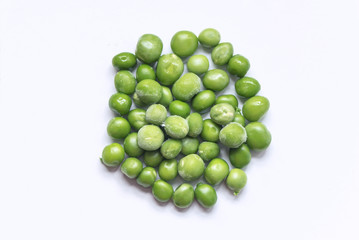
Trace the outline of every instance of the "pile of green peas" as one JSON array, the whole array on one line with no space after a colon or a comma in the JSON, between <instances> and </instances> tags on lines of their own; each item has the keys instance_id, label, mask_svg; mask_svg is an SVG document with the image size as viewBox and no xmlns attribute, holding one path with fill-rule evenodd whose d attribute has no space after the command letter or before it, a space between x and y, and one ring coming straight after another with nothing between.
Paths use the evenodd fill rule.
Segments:
<instances>
[{"instance_id":1,"label":"pile of green peas","mask_svg":"<svg viewBox=\"0 0 359 240\"><path fill-rule=\"evenodd\" d=\"M271 144L271 134L265 125L260 121L269 109L270 104L267 98L257 95L261 88L260 83L255 79L246 75L250 67L248 59L239 54L235 54L231 42L220 42L220 33L212 27L204 30L197 36L189 31L179 31L172 38L170 45L173 53L162 54L163 42L157 35L145 34L138 39L135 53L123 52L113 57L112 62L117 71L114 80L116 91L109 99L109 107L117 116L110 120L107 126L107 133L115 142L103 148L101 162L108 167L119 167L124 175L131 179L135 179L140 186L147 188L152 187L152 193L155 199L161 202L172 200L177 208L188 208L195 199L205 208L213 207L217 201L215 186L224 181L228 188L236 195L246 186L247 176L242 169L251 162L251 151L263 151ZM212 49L211 59L216 66L226 66L226 71L222 69L209 69L209 61L205 55L193 55L200 44L206 49ZM224 90L230 83L230 75L236 76L235 89L237 96L230 94L220 95L220 91ZM185 181L174 190L171 183L178 175ZM222 149L228 150L229 159L228 163L219 156ZM209 112L210 119L203 119L202 114ZM184 73L184 59L186 59L188 72ZM238 99L245 101L241 110ZM194 188L193 182L202 178Z\"/></svg>"}]
</instances>

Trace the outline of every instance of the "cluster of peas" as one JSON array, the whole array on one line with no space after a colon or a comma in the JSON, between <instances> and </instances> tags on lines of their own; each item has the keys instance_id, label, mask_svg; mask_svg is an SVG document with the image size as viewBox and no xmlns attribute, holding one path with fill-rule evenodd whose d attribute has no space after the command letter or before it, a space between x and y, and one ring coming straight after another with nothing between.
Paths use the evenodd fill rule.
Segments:
<instances>
[{"instance_id":1,"label":"cluster of peas","mask_svg":"<svg viewBox=\"0 0 359 240\"><path fill-rule=\"evenodd\" d=\"M124 139L123 147L118 143L112 143L104 148L101 160L107 167L118 167L125 158L125 153L129 156L121 166L121 171L128 177L132 179L136 178L139 185L152 188L153 195L159 202L167 202L172 198L175 205L180 208L186 208L196 199L203 207L210 208L217 202L217 194L212 185L217 185L226 179L227 186L237 195L246 184L247 180L246 174L241 169L251 161L251 150L265 150L271 142L271 135L265 125L258 122L269 109L269 102L267 98L255 95L260 91L259 81L245 76L250 66L248 59L238 54L233 56L233 46L229 43L220 43L220 35L217 30L209 28L202 31L198 37L190 31L181 31L176 33L171 40L171 46L173 53L161 55L163 44L160 38L152 34L144 34L138 41L135 54L126 52L116 55L112 61L114 67L119 70L115 77L115 85L117 92L110 97L109 106L119 116L110 120L107 127L108 134L115 139ZM230 94L216 97L215 93L224 90L228 85L230 80L226 71L219 69L209 70L209 60L203 55L190 56L197 50L199 41L204 48L213 48L211 58L215 65L226 66L229 73L239 77L235 84L235 89L238 95L246 100L241 111L238 107L238 98ZM183 183L174 191L172 185L168 182L176 178L178 173L187 183L198 179L203 175L209 184L198 183L195 190L191 184ZM229 148L229 160L234 167L231 171L227 162L218 157L220 150L218 142ZM129 70L135 67L138 58L143 63L136 69L136 78ZM183 75L184 65L182 58L190 57L187 62L188 72ZM210 111L210 119L203 120L201 113ZM181 153L185 156L177 162L176 157ZM130 110L133 101L138 108ZM142 154L145 165L138 159ZM207 90L200 91L202 83ZM160 180L157 180L156 166ZM206 168L204 162L209 162ZM193 110L191 114L190 102ZM131 128L138 132L131 132ZM157 67L153 67L157 61ZM170 113L168 117L167 107ZM199 135L203 141L199 141Z\"/></svg>"}]
</instances>

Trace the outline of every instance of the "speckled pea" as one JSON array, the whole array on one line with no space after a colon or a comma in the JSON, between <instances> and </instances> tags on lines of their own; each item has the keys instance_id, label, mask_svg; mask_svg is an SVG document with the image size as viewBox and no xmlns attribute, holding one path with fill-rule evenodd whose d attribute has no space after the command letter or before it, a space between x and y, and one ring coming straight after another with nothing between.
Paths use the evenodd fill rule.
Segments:
<instances>
[{"instance_id":1,"label":"speckled pea","mask_svg":"<svg viewBox=\"0 0 359 240\"><path fill-rule=\"evenodd\" d=\"M265 97L261 96L255 96L250 98L244 103L242 110L243 114L243 115L247 120L251 122L255 122L261 119L266 113L269 110L270 104L269 100Z\"/></svg>"},{"instance_id":2,"label":"speckled pea","mask_svg":"<svg viewBox=\"0 0 359 240\"><path fill-rule=\"evenodd\" d=\"M109 100L109 105L110 109L121 116L128 114L130 110L132 104L132 100L131 99L128 95L121 93L116 93L112 95Z\"/></svg>"},{"instance_id":3,"label":"speckled pea","mask_svg":"<svg viewBox=\"0 0 359 240\"><path fill-rule=\"evenodd\" d=\"M213 50L211 54L211 57L214 64L221 66L227 64L233 55L233 47L231 43L225 42L217 45Z\"/></svg>"},{"instance_id":4,"label":"speckled pea","mask_svg":"<svg viewBox=\"0 0 359 240\"><path fill-rule=\"evenodd\" d=\"M149 79L145 79L138 83L135 90L138 97L144 104L148 105L156 103L161 100L162 94L162 88L160 84L154 80Z\"/></svg>"},{"instance_id":5,"label":"speckled pea","mask_svg":"<svg viewBox=\"0 0 359 240\"><path fill-rule=\"evenodd\" d=\"M146 122L157 125L161 125L165 120L167 117L167 111L165 107L163 105L159 104L152 104L146 111L145 117L146 121Z\"/></svg>"},{"instance_id":6,"label":"speckled pea","mask_svg":"<svg viewBox=\"0 0 359 240\"><path fill-rule=\"evenodd\" d=\"M182 139L182 148L181 153L185 155L193 154L197 153L198 148L199 144L199 140L196 138L186 137Z\"/></svg>"},{"instance_id":7,"label":"speckled pea","mask_svg":"<svg viewBox=\"0 0 359 240\"><path fill-rule=\"evenodd\" d=\"M195 180L199 178L203 175L204 169L205 168L204 163L200 156L196 154L191 154L186 156L181 159L180 160L178 164L178 174L186 181L191 181Z\"/></svg>"},{"instance_id":8,"label":"speckled pea","mask_svg":"<svg viewBox=\"0 0 359 240\"><path fill-rule=\"evenodd\" d=\"M227 103L233 106L234 109L237 109L238 107L238 100L235 96L231 94L226 94L228 95L224 95L218 96L218 98L216 100L215 104L223 103Z\"/></svg>"},{"instance_id":9,"label":"speckled pea","mask_svg":"<svg viewBox=\"0 0 359 240\"><path fill-rule=\"evenodd\" d=\"M180 57L187 57L193 54L196 50L198 46L198 40L195 34L189 31L179 31L172 37L171 42L171 48L174 53Z\"/></svg>"},{"instance_id":10,"label":"speckled pea","mask_svg":"<svg viewBox=\"0 0 359 240\"><path fill-rule=\"evenodd\" d=\"M116 167L120 165L123 160L125 156L125 153L123 148L120 144L116 143L112 143L112 144L107 145L103 150L101 159L102 163L108 167Z\"/></svg>"},{"instance_id":11,"label":"speckled pea","mask_svg":"<svg viewBox=\"0 0 359 240\"><path fill-rule=\"evenodd\" d=\"M214 69L210 70L204 75L203 80L203 84L205 87L207 89L215 91L221 91L225 89L228 86L229 82L229 78L228 74L224 71L220 69Z\"/></svg>"},{"instance_id":12,"label":"speckled pea","mask_svg":"<svg viewBox=\"0 0 359 240\"><path fill-rule=\"evenodd\" d=\"M189 72L196 73L194 74L200 75L208 71L209 67L209 62L206 56L202 55L193 55L195 56L190 57L187 63L187 68Z\"/></svg>"},{"instance_id":13,"label":"speckled pea","mask_svg":"<svg viewBox=\"0 0 359 240\"><path fill-rule=\"evenodd\" d=\"M116 69L121 70L127 70L135 66L137 61L135 55L131 53L127 52L122 52L122 53L115 55L112 59L112 64Z\"/></svg>"},{"instance_id":14,"label":"speckled pea","mask_svg":"<svg viewBox=\"0 0 359 240\"><path fill-rule=\"evenodd\" d=\"M120 70L122 71L117 72L115 76L114 81L115 87L118 92L124 93L129 95L135 93L136 81L133 75L130 71L124 70Z\"/></svg>"},{"instance_id":15,"label":"speckled pea","mask_svg":"<svg viewBox=\"0 0 359 240\"><path fill-rule=\"evenodd\" d=\"M198 150L198 154L203 160L207 162L215 158L219 155L220 151L220 149L217 143L211 142L203 142L199 145Z\"/></svg>"},{"instance_id":16,"label":"speckled pea","mask_svg":"<svg viewBox=\"0 0 359 240\"><path fill-rule=\"evenodd\" d=\"M124 141L124 149L127 155L131 157L138 157L142 155L144 151L138 146L137 137L138 134L135 132L133 132L126 137Z\"/></svg>"},{"instance_id":17,"label":"speckled pea","mask_svg":"<svg viewBox=\"0 0 359 240\"><path fill-rule=\"evenodd\" d=\"M244 171L240 169L236 168L235 168L231 170L227 178L226 183L227 187L231 190L234 191L234 195L237 195L245 186L247 182L247 177Z\"/></svg>"},{"instance_id":18,"label":"speckled pea","mask_svg":"<svg viewBox=\"0 0 359 240\"><path fill-rule=\"evenodd\" d=\"M188 134L189 128L187 121L183 118L175 115L176 116L169 116L165 121L165 127L164 127L167 134L171 137L177 139L181 139L185 137Z\"/></svg>"},{"instance_id":19,"label":"speckled pea","mask_svg":"<svg viewBox=\"0 0 359 240\"><path fill-rule=\"evenodd\" d=\"M193 113L189 115L186 120L187 120L189 128L189 130L188 135L192 137L197 137L202 132L203 128L203 120L202 116L198 113Z\"/></svg>"},{"instance_id":20,"label":"speckled pea","mask_svg":"<svg viewBox=\"0 0 359 240\"><path fill-rule=\"evenodd\" d=\"M232 122L236 122L242 125L243 126L245 126L245 119L242 114L238 111L236 111L234 116L234 120L233 118Z\"/></svg>"},{"instance_id":21,"label":"speckled pea","mask_svg":"<svg viewBox=\"0 0 359 240\"><path fill-rule=\"evenodd\" d=\"M145 117L146 111L143 109L137 108L139 109L134 109L129 112L128 116L128 120L132 128L136 130L137 131L142 127L148 124L146 121Z\"/></svg>"},{"instance_id":22,"label":"speckled pea","mask_svg":"<svg viewBox=\"0 0 359 240\"><path fill-rule=\"evenodd\" d=\"M230 148L236 148L243 144L247 139L247 135L244 127L240 124L235 122L232 122L228 124L223 128L222 128L219 135L219 139L222 144Z\"/></svg>"},{"instance_id":23,"label":"speckled pea","mask_svg":"<svg viewBox=\"0 0 359 240\"><path fill-rule=\"evenodd\" d=\"M242 168L248 165L251 159L251 154L249 148L246 144L242 144L240 147L236 148L231 148L229 152L229 158L232 165L237 168Z\"/></svg>"},{"instance_id":24,"label":"speckled pea","mask_svg":"<svg viewBox=\"0 0 359 240\"><path fill-rule=\"evenodd\" d=\"M132 97L132 99L134 103L137 107L146 107L146 104L140 100L136 92L135 92Z\"/></svg>"},{"instance_id":25,"label":"speckled pea","mask_svg":"<svg viewBox=\"0 0 359 240\"><path fill-rule=\"evenodd\" d=\"M171 115L177 115L182 117L185 118L190 114L191 110L190 105L182 101L178 100L174 100L176 101L171 102L169 106L169 111Z\"/></svg>"},{"instance_id":26,"label":"speckled pea","mask_svg":"<svg viewBox=\"0 0 359 240\"><path fill-rule=\"evenodd\" d=\"M174 191L172 185L162 180L157 180L153 185L152 189L152 193L155 199L161 202L166 202L170 200L172 196Z\"/></svg>"},{"instance_id":27,"label":"speckled pea","mask_svg":"<svg viewBox=\"0 0 359 240\"><path fill-rule=\"evenodd\" d=\"M204 175L207 182L212 185L217 185L223 181L227 176L229 173L229 167L227 163L227 162L222 159L218 158L214 158L216 159L211 160L208 165L204 172Z\"/></svg>"},{"instance_id":28,"label":"speckled pea","mask_svg":"<svg viewBox=\"0 0 359 240\"><path fill-rule=\"evenodd\" d=\"M158 60L161 55L163 47L163 44L161 40L158 36L151 34L143 34L139 39L137 43L136 50L136 55L138 59L147 64L149 64L153 63Z\"/></svg>"},{"instance_id":29,"label":"speckled pea","mask_svg":"<svg viewBox=\"0 0 359 240\"><path fill-rule=\"evenodd\" d=\"M162 86L162 96L159 102L158 103L166 107L168 107L173 100L173 98L171 90L167 87Z\"/></svg>"},{"instance_id":30,"label":"speckled pea","mask_svg":"<svg viewBox=\"0 0 359 240\"><path fill-rule=\"evenodd\" d=\"M210 208L214 206L217 201L217 195L215 189L211 186L207 184L202 183L198 183L195 190L195 197L199 204L205 208Z\"/></svg>"},{"instance_id":31,"label":"speckled pea","mask_svg":"<svg viewBox=\"0 0 359 240\"><path fill-rule=\"evenodd\" d=\"M197 94L200 90L201 84L201 80L196 74L192 73L186 73L179 79L173 84L172 91L174 97L178 100L184 101L185 102L191 100L192 97Z\"/></svg>"},{"instance_id":32,"label":"speckled pea","mask_svg":"<svg viewBox=\"0 0 359 240\"><path fill-rule=\"evenodd\" d=\"M151 167L155 167L159 166L163 159L163 157L158 149L154 151L146 151L144 154L144 158L143 158L145 165Z\"/></svg>"},{"instance_id":33,"label":"speckled pea","mask_svg":"<svg viewBox=\"0 0 359 240\"><path fill-rule=\"evenodd\" d=\"M206 119L203 123L203 129L201 135L202 139L206 141L215 142L217 142L219 139L219 133L221 129L221 127L210 119Z\"/></svg>"},{"instance_id":34,"label":"speckled pea","mask_svg":"<svg viewBox=\"0 0 359 240\"><path fill-rule=\"evenodd\" d=\"M159 82L163 85L167 86L171 85L180 78L184 70L184 65L182 60L176 55L171 53L172 54L166 54L161 56L158 62L156 70L156 74Z\"/></svg>"},{"instance_id":35,"label":"speckled pea","mask_svg":"<svg viewBox=\"0 0 359 240\"><path fill-rule=\"evenodd\" d=\"M127 158L121 166L121 172L131 179L137 178L137 177L141 172L143 168L143 164L142 163L139 159L132 157L128 158Z\"/></svg>"},{"instance_id":36,"label":"speckled pea","mask_svg":"<svg viewBox=\"0 0 359 240\"><path fill-rule=\"evenodd\" d=\"M206 90L199 92L192 100L192 107L194 111L202 113L209 109L214 104L216 100L216 96L214 92L211 90Z\"/></svg>"},{"instance_id":37,"label":"speckled pea","mask_svg":"<svg viewBox=\"0 0 359 240\"><path fill-rule=\"evenodd\" d=\"M181 140L173 139L167 139L162 145L160 149L162 156L167 159L173 159L177 157L177 155L181 152L182 148L182 142Z\"/></svg>"},{"instance_id":38,"label":"speckled pea","mask_svg":"<svg viewBox=\"0 0 359 240\"><path fill-rule=\"evenodd\" d=\"M151 167L144 167L141 172L138 176L137 179L137 183L142 186L146 188L152 186L156 180L157 174L155 169Z\"/></svg>"},{"instance_id":39,"label":"speckled pea","mask_svg":"<svg viewBox=\"0 0 359 240\"><path fill-rule=\"evenodd\" d=\"M210 116L212 120L216 123L221 125L225 125L229 123L233 120L235 112L235 109L230 104L226 103L220 103L213 106L210 111Z\"/></svg>"},{"instance_id":40,"label":"speckled pea","mask_svg":"<svg viewBox=\"0 0 359 240\"><path fill-rule=\"evenodd\" d=\"M235 85L235 89L238 95L242 97L249 98L254 96L260 91L261 87L259 83L256 79L249 77L244 77L236 81Z\"/></svg>"},{"instance_id":41,"label":"speckled pea","mask_svg":"<svg viewBox=\"0 0 359 240\"><path fill-rule=\"evenodd\" d=\"M199 34L198 39L202 46L208 48L212 48L216 46L217 46L220 41L221 37L219 32L215 29L211 28L206 28L208 29L205 29Z\"/></svg>"},{"instance_id":42,"label":"speckled pea","mask_svg":"<svg viewBox=\"0 0 359 240\"><path fill-rule=\"evenodd\" d=\"M241 78L245 76L248 71L250 67L250 63L249 63L248 59L241 55L237 54L230 58L229 63L228 61L227 69L230 74L235 75Z\"/></svg>"},{"instance_id":43,"label":"speckled pea","mask_svg":"<svg viewBox=\"0 0 359 240\"><path fill-rule=\"evenodd\" d=\"M248 145L250 149L259 151L264 150L270 145L271 141L271 134L267 128L263 123L257 122L253 122L248 124L245 128L245 129L247 133L247 145Z\"/></svg>"},{"instance_id":44,"label":"speckled pea","mask_svg":"<svg viewBox=\"0 0 359 240\"><path fill-rule=\"evenodd\" d=\"M120 117L115 117L110 120L107 126L107 131L108 135L115 139L123 139L130 133L131 129L129 122L124 118Z\"/></svg>"},{"instance_id":45,"label":"speckled pea","mask_svg":"<svg viewBox=\"0 0 359 240\"><path fill-rule=\"evenodd\" d=\"M176 178L176 177L178 173L178 164L176 159L173 159L169 160L163 160L159 166L159 171L158 169L159 177L162 179L166 181L170 181Z\"/></svg>"},{"instance_id":46,"label":"speckled pea","mask_svg":"<svg viewBox=\"0 0 359 240\"><path fill-rule=\"evenodd\" d=\"M154 80L156 79L156 75L154 69L150 66L146 64L142 64L137 68L136 73L136 78L137 82L139 82L146 79L150 79Z\"/></svg>"},{"instance_id":47,"label":"speckled pea","mask_svg":"<svg viewBox=\"0 0 359 240\"><path fill-rule=\"evenodd\" d=\"M152 151L156 150L160 148L162 144L164 139L164 135L161 129L158 127L154 125L144 125L138 132L138 145L144 150L148 151Z\"/></svg>"}]
</instances>

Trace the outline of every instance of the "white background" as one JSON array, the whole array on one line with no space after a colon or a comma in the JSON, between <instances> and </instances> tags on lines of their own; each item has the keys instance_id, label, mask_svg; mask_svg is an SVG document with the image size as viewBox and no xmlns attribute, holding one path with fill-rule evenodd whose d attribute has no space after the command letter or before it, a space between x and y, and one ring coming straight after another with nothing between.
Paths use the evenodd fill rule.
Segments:
<instances>
[{"instance_id":1,"label":"white background","mask_svg":"<svg viewBox=\"0 0 359 240\"><path fill-rule=\"evenodd\" d=\"M347 239L359 239L359 191L358 62L359 48L359 2L354 0L331 1L327 0L215 1L90 1L0 0L0 239L194 239ZM171 204L157 204L150 191L141 188L133 181L129 181L118 171L109 171L98 160L104 146L112 142L106 133L106 124L113 115L108 108L108 99L115 90L113 83L114 70L111 65L112 56L123 51L134 51L137 40L143 33L155 33L164 41L164 53L170 52L169 42L175 32L185 29L197 34L206 27L214 27L220 31L223 40L232 42L236 52L244 55L251 60L251 69L248 75L257 78L263 87L260 93L271 100L271 108L264 121L273 135L272 146L264 153L254 155L251 163L246 169L249 184L236 199L223 184L218 187L218 202L212 210L206 211L195 202L188 210L178 210Z\"/></svg>"}]
</instances>

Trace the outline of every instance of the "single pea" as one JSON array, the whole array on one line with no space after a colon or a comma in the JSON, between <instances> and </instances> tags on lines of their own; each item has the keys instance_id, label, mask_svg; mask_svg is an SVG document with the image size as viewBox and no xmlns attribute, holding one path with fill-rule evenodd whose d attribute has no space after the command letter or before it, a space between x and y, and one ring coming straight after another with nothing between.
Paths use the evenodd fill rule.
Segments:
<instances>
[{"instance_id":1,"label":"single pea","mask_svg":"<svg viewBox=\"0 0 359 240\"><path fill-rule=\"evenodd\" d=\"M221 39L220 34L216 29L210 28L206 28L208 29L205 29L199 34L198 39L202 46L208 48L212 48L216 46L217 46Z\"/></svg>"},{"instance_id":2,"label":"single pea","mask_svg":"<svg viewBox=\"0 0 359 240\"><path fill-rule=\"evenodd\" d=\"M162 145L160 150L163 157L167 159L173 159L181 152L182 148L182 142L181 140L171 139L167 139Z\"/></svg>"},{"instance_id":3,"label":"single pea","mask_svg":"<svg viewBox=\"0 0 359 240\"><path fill-rule=\"evenodd\" d=\"M201 80L196 74L192 73L186 73L179 79L175 82L172 88L172 92L174 97L178 100L184 101L185 102L191 100L192 97L197 94L200 90L201 84Z\"/></svg>"},{"instance_id":4,"label":"single pea","mask_svg":"<svg viewBox=\"0 0 359 240\"><path fill-rule=\"evenodd\" d=\"M180 57L187 57L193 54L196 50L198 46L198 40L195 34L189 31L179 31L172 37L171 42L171 48L174 53Z\"/></svg>"},{"instance_id":5,"label":"single pea","mask_svg":"<svg viewBox=\"0 0 359 240\"><path fill-rule=\"evenodd\" d=\"M139 159L132 157L128 158L127 158L121 166L121 172L131 179L137 178L137 177L141 172L143 168L143 164L142 163Z\"/></svg>"},{"instance_id":6,"label":"single pea","mask_svg":"<svg viewBox=\"0 0 359 240\"><path fill-rule=\"evenodd\" d=\"M137 107L146 107L146 104L145 103L141 101L136 92L135 92L132 97L133 101Z\"/></svg>"},{"instance_id":7,"label":"single pea","mask_svg":"<svg viewBox=\"0 0 359 240\"><path fill-rule=\"evenodd\" d=\"M220 183L228 176L229 172L229 167L227 163L227 162L222 159L218 158L214 158L216 159L211 160L208 165L204 172L204 175L207 182L212 185L216 185Z\"/></svg>"},{"instance_id":8,"label":"single pea","mask_svg":"<svg viewBox=\"0 0 359 240\"><path fill-rule=\"evenodd\" d=\"M186 118L189 128L189 130L188 135L192 137L196 137L201 134L201 133L203 129L203 120L202 116L198 113L192 113Z\"/></svg>"},{"instance_id":9,"label":"single pea","mask_svg":"<svg viewBox=\"0 0 359 240\"><path fill-rule=\"evenodd\" d=\"M203 129L201 135L202 139L206 141L215 142L217 142L219 139L219 133L221 129L221 127L210 119L206 119L203 123Z\"/></svg>"},{"instance_id":10,"label":"single pea","mask_svg":"<svg viewBox=\"0 0 359 240\"><path fill-rule=\"evenodd\" d=\"M174 100L176 101L171 102L169 106L169 111L171 115L177 115L182 117L185 118L190 114L191 110L190 105L182 101L178 100Z\"/></svg>"},{"instance_id":11,"label":"single pea","mask_svg":"<svg viewBox=\"0 0 359 240\"><path fill-rule=\"evenodd\" d=\"M156 103L161 100L162 94L162 88L160 84L154 80L149 79L145 79L138 83L136 87L136 93L141 101L145 104L148 105Z\"/></svg>"},{"instance_id":12,"label":"single pea","mask_svg":"<svg viewBox=\"0 0 359 240\"><path fill-rule=\"evenodd\" d=\"M249 63L248 59L241 55L237 54L230 58L229 63L228 61L227 69L230 74L235 75L241 78L245 76L248 71L250 67L250 63Z\"/></svg>"},{"instance_id":13,"label":"single pea","mask_svg":"<svg viewBox=\"0 0 359 240\"><path fill-rule=\"evenodd\" d=\"M223 125L225 125L229 123L233 120L235 112L235 109L230 104L226 103L220 103L213 106L210 111L210 116L212 120L218 124Z\"/></svg>"},{"instance_id":14,"label":"single pea","mask_svg":"<svg viewBox=\"0 0 359 240\"><path fill-rule=\"evenodd\" d=\"M221 91L227 87L229 83L229 78L228 74L224 71L220 69L213 69L211 70L210 70L204 75L203 80L203 84L205 87L207 89L215 91Z\"/></svg>"},{"instance_id":15,"label":"single pea","mask_svg":"<svg viewBox=\"0 0 359 240\"><path fill-rule=\"evenodd\" d=\"M222 95L217 98L215 104L223 103L227 103L233 106L234 109L237 109L238 107L238 102L237 98L233 95L232 94L228 94L226 95Z\"/></svg>"},{"instance_id":16,"label":"single pea","mask_svg":"<svg viewBox=\"0 0 359 240\"><path fill-rule=\"evenodd\" d=\"M244 77L242 78L237 80L235 84L235 89L238 95L242 97L249 98L254 96L260 91L261 87L259 83L256 79L249 77Z\"/></svg>"},{"instance_id":17,"label":"single pea","mask_svg":"<svg viewBox=\"0 0 359 240\"><path fill-rule=\"evenodd\" d=\"M203 175L204 169L205 168L204 163L200 156L196 154L191 154L186 156L181 159L180 160L178 164L178 172L181 177L186 181L191 181L195 180L199 178Z\"/></svg>"},{"instance_id":18,"label":"single pea","mask_svg":"<svg viewBox=\"0 0 359 240\"><path fill-rule=\"evenodd\" d=\"M137 131L142 127L148 124L146 121L145 117L146 111L143 109L137 108L139 109L134 109L129 112L128 116L128 120L131 126Z\"/></svg>"},{"instance_id":19,"label":"single pea","mask_svg":"<svg viewBox=\"0 0 359 240\"><path fill-rule=\"evenodd\" d=\"M242 109L243 113L243 115L247 120L251 122L255 122L259 120L265 115L268 110L270 106L270 102L269 101L266 97L260 96L256 96L249 98L244 104Z\"/></svg>"},{"instance_id":20,"label":"single pea","mask_svg":"<svg viewBox=\"0 0 359 240\"><path fill-rule=\"evenodd\" d=\"M155 167L159 166L163 159L163 157L158 149L154 151L146 151L144 154L144 160L143 158L145 165L151 167Z\"/></svg>"},{"instance_id":21,"label":"single pea","mask_svg":"<svg viewBox=\"0 0 359 240\"><path fill-rule=\"evenodd\" d=\"M127 155L131 157L138 157L142 155L144 151L138 146L138 142L137 140L138 134L135 132L133 132L126 137L124 141L124 149Z\"/></svg>"},{"instance_id":22,"label":"single pea","mask_svg":"<svg viewBox=\"0 0 359 240\"><path fill-rule=\"evenodd\" d=\"M143 34L139 39L137 43L136 49L136 53L135 53L138 59L147 64L149 64L153 63L158 60L161 55L163 47L163 44L161 40L158 36L151 34Z\"/></svg>"},{"instance_id":23,"label":"single pea","mask_svg":"<svg viewBox=\"0 0 359 240\"><path fill-rule=\"evenodd\" d=\"M173 194L173 189L172 185L162 180L157 180L153 185L152 189L152 193L156 200L160 201L161 202L166 202L170 200Z\"/></svg>"},{"instance_id":24,"label":"single pea","mask_svg":"<svg viewBox=\"0 0 359 240\"><path fill-rule=\"evenodd\" d=\"M207 110L215 103L216 97L215 93L211 90L206 90L199 92L192 100L192 109L193 107L194 111L199 112L201 113L206 111Z\"/></svg>"},{"instance_id":25,"label":"single pea","mask_svg":"<svg viewBox=\"0 0 359 240\"><path fill-rule=\"evenodd\" d=\"M107 126L107 129L108 135L115 139L123 139L130 133L131 129L131 127L129 123L125 118L119 117L115 117L110 120Z\"/></svg>"},{"instance_id":26,"label":"single pea","mask_svg":"<svg viewBox=\"0 0 359 240\"><path fill-rule=\"evenodd\" d=\"M234 195L237 195L245 186L247 182L247 177L244 171L240 169L236 168L235 168L231 170L227 178L226 183L227 187L233 191L234 191Z\"/></svg>"},{"instance_id":27,"label":"single pea","mask_svg":"<svg viewBox=\"0 0 359 240\"><path fill-rule=\"evenodd\" d=\"M232 165L237 168L242 168L249 164L249 163L251 159L251 154L249 149L247 145L246 144L242 144L240 147L236 148L231 148L229 152L229 158Z\"/></svg>"},{"instance_id":28,"label":"single pea","mask_svg":"<svg viewBox=\"0 0 359 240\"><path fill-rule=\"evenodd\" d=\"M234 120L233 118L232 122L236 122L242 125L243 126L245 126L245 119L242 114L238 111L236 111L234 116Z\"/></svg>"},{"instance_id":29,"label":"single pea","mask_svg":"<svg viewBox=\"0 0 359 240\"><path fill-rule=\"evenodd\" d=\"M245 128L240 124L235 122L231 122L221 129L219 136L219 139L222 144L230 148L236 148L243 144L247 139L247 136Z\"/></svg>"},{"instance_id":30,"label":"single pea","mask_svg":"<svg viewBox=\"0 0 359 240\"><path fill-rule=\"evenodd\" d=\"M156 75L154 69L150 66L146 64L142 64L137 68L136 73L136 78L137 82L139 82L146 79L150 79L154 80L156 79Z\"/></svg>"},{"instance_id":31,"label":"single pea","mask_svg":"<svg viewBox=\"0 0 359 240\"><path fill-rule=\"evenodd\" d=\"M194 191L193 186L187 183L182 183L184 184L179 185L175 191L173 195L173 201L175 206L179 208L185 208L189 207L192 203L194 199Z\"/></svg>"},{"instance_id":32,"label":"single pea","mask_svg":"<svg viewBox=\"0 0 359 240\"><path fill-rule=\"evenodd\" d=\"M181 153L185 155L194 154L197 152L199 144L199 140L196 138L186 137L182 139L182 148Z\"/></svg>"},{"instance_id":33,"label":"single pea","mask_svg":"<svg viewBox=\"0 0 359 240\"><path fill-rule=\"evenodd\" d=\"M189 72L196 73L194 74L200 75L208 71L209 67L209 62L206 56L202 55L193 55L195 56L190 57L187 63L187 68Z\"/></svg>"},{"instance_id":34,"label":"single pea","mask_svg":"<svg viewBox=\"0 0 359 240\"><path fill-rule=\"evenodd\" d=\"M231 43L225 42L226 43L221 43L216 46L213 50L211 54L211 57L214 64L221 66L227 64L233 55L233 47Z\"/></svg>"},{"instance_id":35,"label":"single pea","mask_svg":"<svg viewBox=\"0 0 359 240\"><path fill-rule=\"evenodd\" d=\"M170 181L177 177L178 171L177 164L178 166L178 164L176 159L172 159L170 160L165 160L160 163L158 172L161 179L165 180L166 181Z\"/></svg>"},{"instance_id":36,"label":"single pea","mask_svg":"<svg viewBox=\"0 0 359 240\"><path fill-rule=\"evenodd\" d=\"M145 114L146 122L151 123L156 125L160 125L164 122L167 117L167 111L165 107L163 105L159 104L152 104L146 111L146 116Z\"/></svg>"},{"instance_id":37,"label":"single pea","mask_svg":"<svg viewBox=\"0 0 359 240\"><path fill-rule=\"evenodd\" d=\"M131 99L128 95L121 93L116 93L112 95L109 100L109 105L110 109L121 116L128 114L130 110L132 104L132 100Z\"/></svg>"},{"instance_id":38,"label":"single pea","mask_svg":"<svg viewBox=\"0 0 359 240\"><path fill-rule=\"evenodd\" d=\"M183 118L175 115L176 116L169 116L165 121L165 127L164 127L167 134L171 137L177 139L181 139L185 137L188 134L189 128L187 121Z\"/></svg>"},{"instance_id":39,"label":"single pea","mask_svg":"<svg viewBox=\"0 0 359 240\"><path fill-rule=\"evenodd\" d=\"M198 150L198 154L203 160L207 162L215 158L219 155L220 151L219 145L213 142L203 142L199 145Z\"/></svg>"},{"instance_id":40,"label":"single pea","mask_svg":"<svg viewBox=\"0 0 359 240\"><path fill-rule=\"evenodd\" d=\"M162 144L164 139L164 135L161 129L158 127L154 125L144 125L138 132L138 145L144 150L148 151L152 151L156 150L160 148Z\"/></svg>"},{"instance_id":41,"label":"single pea","mask_svg":"<svg viewBox=\"0 0 359 240\"><path fill-rule=\"evenodd\" d=\"M195 197L200 204L202 206L206 208L210 208L214 206L217 201L217 195L215 189L210 185L202 183L198 183L195 190Z\"/></svg>"},{"instance_id":42,"label":"single pea","mask_svg":"<svg viewBox=\"0 0 359 240\"><path fill-rule=\"evenodd\" d=\"M125 153L123 148L120 144L116 143L111 143L113 144L108 145L103 149L102 156L101 160L103 164L109 167L116 167L120 165L123 160L125 156Z\"/></svg>"},{"instance_id":43,"label":"single pea","mask_svg":"<svg viewBox=\"0 0 359 240\"><path fill-rule=\"evenodd\" d=\"M171 90L167 87L162 86L162 96L159 102L158 103L166 107L168 107L173 100L173 98Z\"/></svg>"},{"instance_id":44,"label":"single pea","mask_svg":"<svg viewBox=\"0 0 359 240\"><path fill-rule=\"evenodd\" d=\"M142 186L146 188L152 186L156 180L157 174L155 169L151 167L144 167L138 176L137 179L137 183Z\"/></svg>"},{"instance_id":45,"label":"single pea","mask_svg":"<svg viewBox=\"0 0 359 240\"><path fill-rule=\"evenodd\" d=\"M130 71L126 70L120 70L115 76L114 81L115 87L117 91L129 95L135 93L136 81L134 77Z\"/></svg>"},{"instance_id":46,"label":"single pea","mask_svg":"<svg viewBox=\"0 0 359 240\"><path fill-rule=\"evenodd\" d=\"M263 124L259 122L253 122L248 124L245 128L245 129L247 133L247 144L250 149L255 150L263 150L267 148L270 145L271 141L271 134L264 124Z\"/></svg>"},{"instance_id":47,"label":"single pea","mask_svg":"<svg viewBox=\"0 0 359 240\"><path fill-rule=\"evenodd\" d=\"M135 55L131 53L127 52L122 52L122 53L115 55L112 59L112 65L119 70L127 70L135 66L137 61Z\"/></svg>"},{"instance_id":48,"label":"single pea","mask_svg":"<svg viewBox=\"0 0 359 240\"><path fill-rule=\"evenodd\" d=\"M156 70L156 74L159 82L163 85L167 86L171 85L180 78L184 70L184 65L182 60L177 55L170 53L172 54L166 54L161 56L158 62Z\"/></svg>"}]
</instances>

